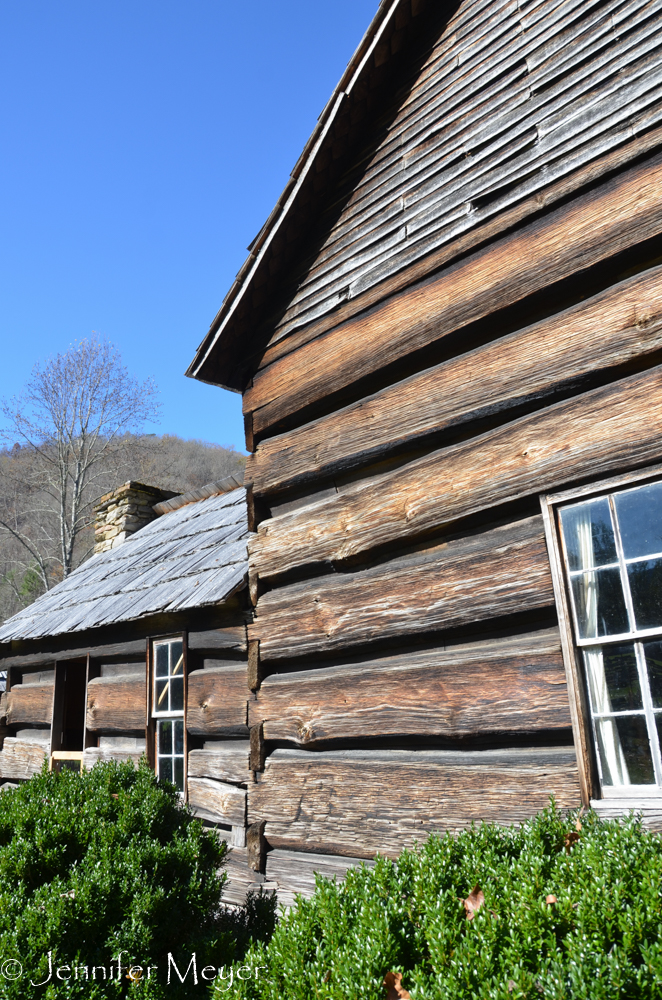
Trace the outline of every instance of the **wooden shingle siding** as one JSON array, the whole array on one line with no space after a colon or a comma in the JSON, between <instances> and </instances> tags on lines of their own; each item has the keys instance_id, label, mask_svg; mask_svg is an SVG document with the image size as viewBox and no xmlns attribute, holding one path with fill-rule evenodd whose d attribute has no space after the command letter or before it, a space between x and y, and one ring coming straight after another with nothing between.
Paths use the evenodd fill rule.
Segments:
<instances>
[{"instance_id":1,"label":"wooden shingle siding","mask_svg":"<svg viewBox=\"0 0 662 1000\"><path fill-rule=\"evenodd\" d=\"M362 739L378 737L425 736L453 739L504 733L570 729L570 717L565 675L558 633L554 632L474 643L458 649L417 650L359 663L303 670L267 676L249 707L249 726L263 724L265 740L287 741L304 746L337 739Z\"/></svg>"},{"instance_id":2,"label":"wooden shingle siding","mask_svg":"<svg viewBox=\"0 0 662 1000\"><path fill-rule=\"evenodd\" d=\"M260 640L260 657L266 661L340 650L348 647L405 636L413 638L475 622L553 606L553 590L540 515L464 537L354 573L338 573L269 591L258 600L256 621L250 628L250 634Z\"/></svg>"},{"instance_id":3,"label":"wooden shingle siding","mask_svg":"<svg viewBox=\"0 0 662 1000\"><path fill-rule=\"evenodd\" d=\"M282 435L266 438L248 458L247 470L255 494L275 496L279 491L314 482L421 444L441 434L460 433L463 428L482 419L507 418L508 412L524 406L534 408L560 392L569 394L599 374L606 378L625 364L650 364L662 349L662 267L654 268L611 287L602 293L546 319L425 370L327 416Z\"/></svg>"},{"instance_id":4,"label":"wooden shingle siding","mask_svg":"<svg viewBox=\"0 0 662 1000\"><path fill-rule=\"evenodd\" d=\"M430 830L458 830L480 820L515 824L548 805L552 793L562 810L580 805L574 749L554 746L550 748L474 752L432 751L338 751L313 753L296 750L277 750L268 758L264 772L248 790L248 822L266 821L265 835L269 846L369 858L378 852L394 857L406 846L425 839Z\"/></svg>"},{"instance_id":5,"label":"wooden shingle siding","mask_svg":"<svg viewBox=\"0 0 662 1000\"><path fill-rule=\"evenodd\" d=\"M368 144L359 176L350 172L345 203L316 255L312 258L274 336L280 337L333 310L343 298L353 297L526 197L662 121L662 57L660 53L662 10L658 0L635 0L565 5L549 0L530 11L518 9L518 4L463 4L440 33L420 71L417 65L397 96L383 137L372 152Z\"/></svg>"}]
</instances>

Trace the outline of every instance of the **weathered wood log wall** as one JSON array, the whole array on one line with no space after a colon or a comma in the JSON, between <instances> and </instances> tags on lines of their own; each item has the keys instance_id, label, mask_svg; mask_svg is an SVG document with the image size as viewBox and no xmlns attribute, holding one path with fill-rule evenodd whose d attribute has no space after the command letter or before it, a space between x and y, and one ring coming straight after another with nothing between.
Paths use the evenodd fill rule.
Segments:
<instances>
[{"instance_id":1,"label":"weathered wood log wall","mask_svg":"<svg viewBox=\"0 0 662 1000\"><path fill-rule=\"evenodd\" d=\"M379 851L392 855L435 830L458 830L479 819L516 823L546 805L552 793L562 808L578 806L590 790L574 748L569 701L538 494L662 460L662 97L662 4L643 1L496 3L491 0L463 0L446 19L429 9L392 103L380 110L308 238L281 286L292 288L287 301L252 307L267 346L255 353L244 399L249 456L245 478L251 499L250 590L256 613L248 634L257 653L248 717L255 782L248 786L249 853L290 900L293 890L312 891L312 870L339 872ZM218 370L218 382L231 385L236 374ZM426 5L401 4L405 19Z\"/></svg>"},{"instance_id":2,"label":"weathered wood log wall","mask_svg":"<svg viewBox=\"0 0 662 1000\"><path fill-rule=\"evenodd\" d=\"M225 894L227 902L242 903L247 890L264 883L264 876L249 867L246 843L246 798L250 778L249 753L247 658L247 597L244 592L229 609L210 609L205 613L142 624L142 638L133 638L128 627L124 642L115 627L112 642L103 643L103 636L87 633L66 636L65 648L54 651L50 640L33 643L20 654L5 658L1 665L9 667L10 687L0 698L0 716L5 718L8 734L0 751L0 783L26 780L39 771L50 754L56 663L87 658L84 767L108 760L139 762L148 749L147 656L149 639L182 631L186 634L188 677L187 713L188 769L187 793L190 806L197 815L217 828L220 835L233 846Z\"/></svg>"}]
</instances>

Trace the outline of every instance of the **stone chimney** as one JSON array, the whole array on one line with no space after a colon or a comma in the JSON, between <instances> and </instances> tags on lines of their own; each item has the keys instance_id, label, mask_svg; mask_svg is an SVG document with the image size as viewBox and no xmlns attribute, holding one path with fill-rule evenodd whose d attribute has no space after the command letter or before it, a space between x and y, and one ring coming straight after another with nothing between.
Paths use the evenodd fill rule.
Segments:
<instances>
[{"instance_id":1,"label":"stone chimney","mask_svg":"<svg viewBox=\"0 0 662 1000\"><path fill-rule=\"evenodd\" d=\"M178 495L177 493L149 486L138 482L129 481L104 496L95 505L95 538L94 553L100 553L115 548L131 535L155 519L159 515L153 510L154 505Z\"/></svg>"}]
</instances>

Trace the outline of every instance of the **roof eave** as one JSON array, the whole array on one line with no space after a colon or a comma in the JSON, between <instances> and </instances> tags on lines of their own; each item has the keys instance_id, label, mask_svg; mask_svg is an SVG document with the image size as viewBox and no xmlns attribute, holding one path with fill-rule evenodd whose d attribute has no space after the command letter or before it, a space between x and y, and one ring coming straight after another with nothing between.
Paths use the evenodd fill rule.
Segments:
<instances>
[{"instance_id":1,"label":"roof eave","mask_svg":"<svg viewBox=\"0 0 662 1000\"><path fill-rule=\"evenodd\" d=\"M320 117L316 126L294 168L286 186L269 218L249 247L249 255L236 277L185 375L200 381L237 392L243 392L246 379L229 365L223 365L223 348L235 316L264 260L269 247L292 211L304 181L314 168L317 158L345 100L361 81L369 67L370 59L399 8L409 0L381 0L379 8Z\"/></svg>"}]
</instances>

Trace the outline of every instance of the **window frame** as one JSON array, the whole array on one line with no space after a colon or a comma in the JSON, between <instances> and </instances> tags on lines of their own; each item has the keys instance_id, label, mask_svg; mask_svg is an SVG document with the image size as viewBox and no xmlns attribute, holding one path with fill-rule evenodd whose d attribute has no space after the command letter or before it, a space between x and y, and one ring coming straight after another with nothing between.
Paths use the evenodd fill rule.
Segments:
<instances>
[{"instance_id":1,"label":"window frame","mask_svg":"<svg viewBox=\"0 0 662 1000\"><path fill-rule=\"evenodd\" d=\"M555 493L543 494L539 496L550 563L553 589L558 617L561 644L567 682L572 728L576 751L582 802L588 807L592 800L612 801L615 805L620 799L649 801L662 798L662 787L657 785L645 786L601 786L593 735L593 726L582 654L582 650L597 643L580 639L576 633L570 587L570 578L566 571L562 545L559 510L569 504L598 498L609 494L662 480L662 465L656 465L588 483ZM639 633L621 637L622 642L640 642L644 639ZM662 639L662 629L651 630Z\"/></svg>"},{"instance_id":2,"label":"window frame","mask_svg":"<svg viewBox=\"0 0 662 1000\"><path fill-rule=\"evenodd\" d=\"M148 760L158 778L157 737L157 723L162 720L182 718L183 722L183 789L180 793L184 801L188 801L188 766L187 706L188 702L188 632L176 632L163 635L151 636L148 645L146 699L147 733ZM176 641L182 641L183 665L183 712L154 712L155 683L154 685L156 663L155 646Z\"/></svg>"}]
</instances>

